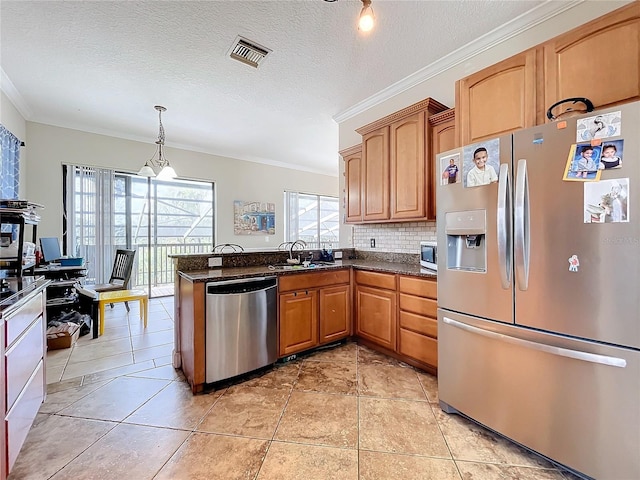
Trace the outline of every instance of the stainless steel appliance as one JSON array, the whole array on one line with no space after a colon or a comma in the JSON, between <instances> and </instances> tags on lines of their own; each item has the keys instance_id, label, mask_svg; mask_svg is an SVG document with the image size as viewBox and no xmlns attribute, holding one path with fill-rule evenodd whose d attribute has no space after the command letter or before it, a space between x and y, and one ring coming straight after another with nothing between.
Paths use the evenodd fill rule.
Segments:
<instances>
[{"instance_id":1,"label":"stainless steel appliance","mask_svg":"<svg viewBox=\"0 0 640 480\"><path fill-rule=\"evenodd\" d=\"M206 283L205 356L205 382L210 383L233 377L274 363L277 359L277 301L276 294L277 282L276 277L261 277Z\"/></svg>"},{"instance_id":2,"label":"stainless steel appliance","mask_svg":"<svg viewBox=\"0 0 640 480\"><path fill-rule=\"evenodd\" d=\"M499 137L499 182L468 188L461 183L437 186L437 224L439 253L438 304L439 397L443 411L460 413L583 475L599 479L640 479L640 226L640 134L640 103L632 103L568 119L565 125L552 123ZM602 170L599 182L569 181L566 172L570 149L578 137L578 122L597 114L622 119L621 135L601 140L603 144L622 139L624 146L622 167ZM625 216L611 222L593 221L591 208L603 213L608 190L620 199L620 185L624 185ZM460 153L465 160L477 144L440 155L441 160Z\"/></svg>"},{"instance_id":3,"label":"stainless steel appliance","mask_svg":"<svg viewBox=\"0 0 640 480\"><path fill-rule=\"evenodd\" d=\"M420 263L422 267L427 268L433 270L437 270L437 241L420 241Z\"/></svg>"}]
</instances>

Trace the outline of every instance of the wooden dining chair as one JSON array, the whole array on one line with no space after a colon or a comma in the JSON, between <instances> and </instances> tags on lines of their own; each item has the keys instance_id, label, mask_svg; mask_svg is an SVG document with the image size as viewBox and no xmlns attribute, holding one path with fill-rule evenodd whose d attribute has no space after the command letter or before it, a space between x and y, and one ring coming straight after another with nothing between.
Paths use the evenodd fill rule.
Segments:
<instances>
[{"instance_id":1,"label":"wooden dining chair","mask_svg":"<svg viewBox=\"0 0 640 480\"><path fill-rule=\"evenodd\" d=\"M108 292L122 290L127 290L131 276L136 250L122 249L117 249L115 255L113 269L108 283L104 284L89 285L85 287L98 292ZM130 310L128 302L127 302L124 303L128 313ZM113 303L111 303L111 308L113 308Z\"/></svg>"}]
</instances>

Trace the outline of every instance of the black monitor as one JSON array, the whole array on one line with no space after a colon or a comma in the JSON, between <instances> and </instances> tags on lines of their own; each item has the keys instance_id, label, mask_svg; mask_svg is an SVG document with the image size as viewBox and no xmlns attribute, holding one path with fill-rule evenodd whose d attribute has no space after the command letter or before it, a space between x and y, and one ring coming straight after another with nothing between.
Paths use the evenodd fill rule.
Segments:
<instances>
[{"instance_id":1,"label":"black monitor","mask_svg":"<svg viewBox=\"0 0 640 480\"><path fill-rule=\"evenodd\" d=\"M44 237L40 239L41 249L43 257L44 262L48 263L53 262L59 260L62 256L59 242L57 237Z\"/></svg>"}]
</instances>

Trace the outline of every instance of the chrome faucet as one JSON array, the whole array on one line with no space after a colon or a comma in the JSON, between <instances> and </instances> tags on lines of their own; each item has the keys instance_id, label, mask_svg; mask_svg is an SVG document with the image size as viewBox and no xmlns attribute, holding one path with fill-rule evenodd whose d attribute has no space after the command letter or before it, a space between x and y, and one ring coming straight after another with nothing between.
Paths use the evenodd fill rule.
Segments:
<instances>
[{"instance_id":1,"label":"chrome faucet","mask_svg":"<svg viewBox=\"0 0 640 480\"><path fill-rule=\"evenodd\" d=\"M289 258L293 260L293 253L292 253L295 248L296 245L299 245L303 251L306 248L307 244L302 240L297 240L293 242L291 242L289 249ZM299 261L299 256L298 259Z\"/></svg>"}]
</instances>

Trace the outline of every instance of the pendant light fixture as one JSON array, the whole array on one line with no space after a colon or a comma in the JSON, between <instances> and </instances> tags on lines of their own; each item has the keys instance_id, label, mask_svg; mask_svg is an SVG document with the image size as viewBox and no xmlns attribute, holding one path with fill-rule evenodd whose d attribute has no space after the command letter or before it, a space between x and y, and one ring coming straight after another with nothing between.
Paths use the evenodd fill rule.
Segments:
<instances>
[{"instance_id":1,"label":"pendant light fixture","mask_svg":"<svg viewBox=\"0 0 640 480\"><path fill-rule=\"evenodd\" d=\"M158 154L158 158L154 161L155 153L145 164L138 173L139 176L150 177L156 177L156 170L158 170L157 178L160 180L169 180L177 177L175 170L170 165L169 161L163 156L163 150L165 139L165 133L161 118L162 112L166 111L166 107L158 105L154 107L158 112L159 118L159 132L157 141L155 142L158 146L156 152Z\"/></svg>"},{"instance_id":2,"label":"pendant light fixture","mask_svg":"<svg viewBox=\"0 0 640 480\"><path fill-rule=\"evenodd\" d=\"M362 0L363 6L359 17L358 26L359 30L364 32L368 32L374 28L375 18L373 10L371 6L371 0Z\"/></svg>"}]
</instances>

